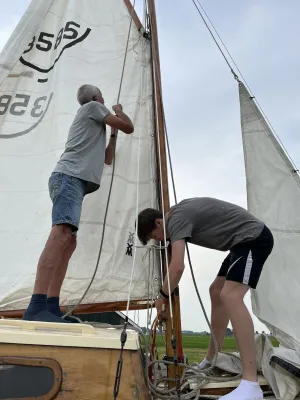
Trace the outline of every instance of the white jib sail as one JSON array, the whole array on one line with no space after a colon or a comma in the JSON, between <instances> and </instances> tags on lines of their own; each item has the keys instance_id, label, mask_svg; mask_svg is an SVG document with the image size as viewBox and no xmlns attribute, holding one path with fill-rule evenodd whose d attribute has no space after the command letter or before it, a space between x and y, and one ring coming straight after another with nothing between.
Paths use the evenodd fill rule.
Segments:
<instances>
[{"instance_id":1,"label":"white jib sail","mask_svg":"<svg viewBox=\"0 0 300 400\"><path fill-rule=\"evenodd\" d=\"M131 15L123 0L51 0L46 1L34 0L13 33L0 58L0 206L0 309L5 310L26 308L32 292L38 259L50 231L51 223L51 201L48 194L48 179L64 148L70 126L79 106L76 99L76 93L79 86L86 83L97 85L102 91L107 105L110 109L117 99ZM143 37L133 21L130 37L124 77L120 100L126 113L132 118L136 129L133 135L119 134L117 146L115 175L99 269L94 282L83 303L85 304L127 300L133 258L137 189L139 190L139 208L157 206L155 150L153 130L152 79L149 41ZM79 300L89 283L95 268L102 234L104 215L113 166L105 166L100 190L85 197L76 252L72 258L61 295L62 304L73 304ZM154 276L150 286L158 287L156 258L150 261L144 249L138 249L131 295L132 299L147 299L149 266L155 266ZM140 165L139 185L137 185L138 161ZM140 144L140 162L137 156Z\"/></svg>"},{"instance_id":2,"label":"white jib sail","mask_svg":"<svg viewBox=\"0 0 300 400\"><path fill-rule=\"evenodd\" d=\"M245 159L248 203L249 211L263 220L273 233L275 242L273 251L264 268L257 290L253 290L251 294L254 314L269 327L273 335L279 339L282 345L288 348L300 349L300 321L298 317L300 310L299 294L300 290L300 260L299 256L300 244L300 177L281 146L275 137L244 85L240 82L239 86L242 130Z\"/></svg>"}]
</instances>

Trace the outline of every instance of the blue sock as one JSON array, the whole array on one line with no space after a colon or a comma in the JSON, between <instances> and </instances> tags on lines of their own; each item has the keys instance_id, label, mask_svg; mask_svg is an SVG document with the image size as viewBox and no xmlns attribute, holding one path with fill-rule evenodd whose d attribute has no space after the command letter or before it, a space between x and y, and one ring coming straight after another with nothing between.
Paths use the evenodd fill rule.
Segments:
<instances>
[{"instance_id":1,"label":"blue sock","mask_svg":"<svg viewBox=\"0 0 300 400\"><path fill-rule=\"evenodd\" d=\"M48 310L47 309L47 295L41 294L33 294L29 305L26 311L27 314L30 315L34 315L42 311Z\"/></svg>"},{"instance_id":2,"label":"blue sock","mask_svg":"<svg viewBox=\"0 0 300 400\"><path fill-rule=\"evenodd\" d=\"M48 297L47 300L47 310L53 314L59 317L62 317L63 315L63 314L60 309L59 304L59 297Z\"/></svg>"},{"instance_id":3,"label":"blue sock","mask_svg":"<svg viewBox=\"0 0 300 400\"><path fill-rule=\"evenodd\" d=\"M23 320L35 321L52 322L60 322L58 323L69 322L63 320L59 317L53 314L47 310L47 295L41 294L33 294L29 305L23 316Z\"/></svg>"}]
</instances>

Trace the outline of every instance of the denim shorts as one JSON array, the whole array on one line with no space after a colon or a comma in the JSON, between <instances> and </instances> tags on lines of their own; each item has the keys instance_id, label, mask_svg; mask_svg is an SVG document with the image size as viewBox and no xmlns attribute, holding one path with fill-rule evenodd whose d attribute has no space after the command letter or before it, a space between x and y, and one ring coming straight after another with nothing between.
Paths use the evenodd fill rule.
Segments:
<instances>
[{"instance_id":1,"label":"denim shorts","mask_svg":"<svg viewBox=\"0 0 300 400\"><path fill-rule=\"evenodd\" d=\"M67 224L71 226L74 234L76 233L79 227L83 200L86 192L86 181L82 180L78 178L61 173L52 173L48 183L50 196L53 203L52 214L52 226L63 224Z\"/></svg>"}]
</instances>

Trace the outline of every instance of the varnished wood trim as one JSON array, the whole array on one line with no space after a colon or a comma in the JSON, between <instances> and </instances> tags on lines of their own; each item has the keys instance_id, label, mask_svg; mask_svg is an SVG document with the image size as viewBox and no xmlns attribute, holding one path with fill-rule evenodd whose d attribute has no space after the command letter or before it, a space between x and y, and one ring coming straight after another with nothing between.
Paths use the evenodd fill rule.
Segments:
<instances>
[{"instance_id":1,"label":"varnished wood trim","mask_svg":"<svg viewBox=\"0 0 300 400\"><path fill-rule=\"evenodd\" d=\"M118 302L113 302L90 304L84 304L80 305L74 310L73 314L86 314L106 312L122 311L126 310L127 306L127 301L120 301ZM131 310L141 310L146 309L152 304L148 305L148 300L131 300L129 308ZM22 318L23 314L25 310L15 310L13 311L0 311L0 317L9 318ZM66 312L67 307L61 306L62 312ZM154 304L151 306L154 307Z\"/></svg>"},{"instance_id":2,"label":"varnished wood trim","mask_svg":"<svg viewBox=\"0 0 300 400\"><path fill-rule=\"evenodd\" d=\"M43 358L18 357L17 357L0 357L0 365L17 365L24 366L41 367L45 367L49 368L53 371L54 375L54 383L51 390L47 394L37 397L32 397L22 398L22 400L51 400L56 397L61 387L62 381L62 369L59 363L53 359ZM16 399L10 399L13 400L18 400Z\"/></svg>"},{"instance_id":3,"label":"varnished wood trim","mask_svg":"<svg viewBox=\"0 0 300 400\"><path fill-rule=\"evenodd\" d=\"M133 11L133 17L132 15L133 20L135 23L138 30L142 27L142 24L140 20L135 11ZM130 0L124 0L124 2L127 7L130 14L131 15L133 8L133 7Z\"/></svg>"}]
</instances>

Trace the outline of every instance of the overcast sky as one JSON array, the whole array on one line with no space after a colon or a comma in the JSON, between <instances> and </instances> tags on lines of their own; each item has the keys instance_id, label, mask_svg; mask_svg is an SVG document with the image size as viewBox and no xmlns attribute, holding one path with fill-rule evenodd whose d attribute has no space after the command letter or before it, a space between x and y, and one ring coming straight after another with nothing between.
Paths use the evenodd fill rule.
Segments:
<instances>
[{"instance_id":1,"label":"overcast sky","mask_svg":"<svg viewBox=\"0 0 300 400\"><path fill-rule=\"evenodd\" d=\"M233 202L246 207L245 176L239 114L238 86L190 0L162 0L156 2L160 44L160 51L164 101L178 196L179 200L196 196L210 196ZM298 41L300 34L300 4L298 0L281 1L277 0L225 0L202 0L202 4L218 30L255 95L295 163L300 167L300 55ZM210 311L208 288L217 273L225 253L192 247L192 259L199 288L206 307ZM201 310L194 292L189 271L187 267L180 285L182 321L182 328L198 331L207 329ZM30 1L26 0L0 0L0 49L2 48ZM260 331L266 328L255 318L255 328ZM143 0L137 0L137 10L142 8ZM145 325L144 315L140 312L140 324Z\"/></svg>"}]
</instances>

